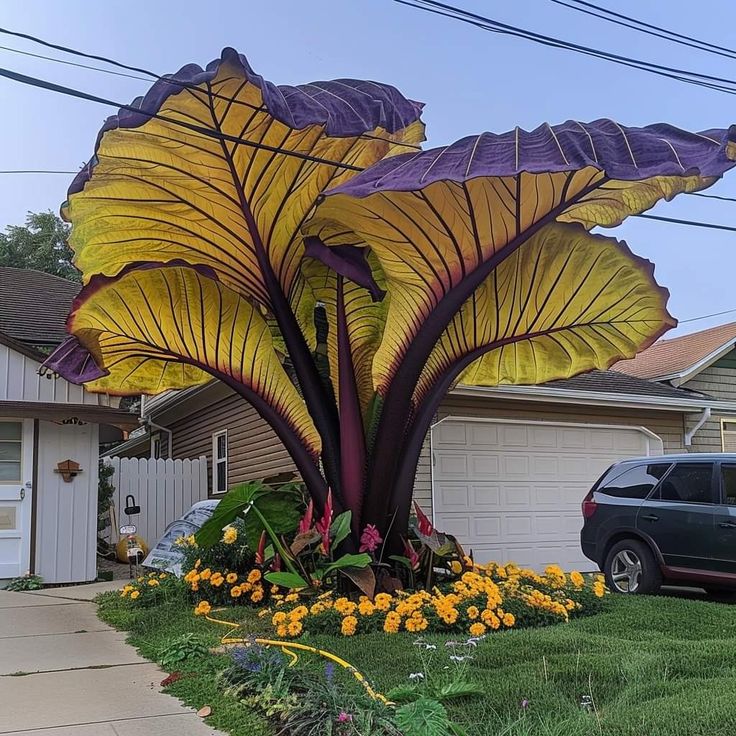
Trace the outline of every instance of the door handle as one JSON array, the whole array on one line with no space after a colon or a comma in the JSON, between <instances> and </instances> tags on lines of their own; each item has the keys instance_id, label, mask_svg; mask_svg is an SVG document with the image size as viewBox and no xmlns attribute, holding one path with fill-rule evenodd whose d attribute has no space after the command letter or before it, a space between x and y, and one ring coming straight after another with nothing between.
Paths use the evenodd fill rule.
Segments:
<instances>
[{"instance_id":1,"label":"door handle","mask_svg":"<svg viewBox=\"0 0 736 736\"><path fill-rule=\"evenodd\" d=\"M645 520L652 522L655 522L659 520L658 516L653 514L647 514L649 515L644 515L641 517L644 521Z\"/></svg>"},{"instance_id":2,"label":"door handle","mask_svg":"<svg viewBox=\"0 0 736 736\"><path fill-rule=\"evenodd\" d=\"M721 522L723 523L719 523L719 527L724 528L736 528L736 523L732 522Z\"/></svg>"}]
</instances>

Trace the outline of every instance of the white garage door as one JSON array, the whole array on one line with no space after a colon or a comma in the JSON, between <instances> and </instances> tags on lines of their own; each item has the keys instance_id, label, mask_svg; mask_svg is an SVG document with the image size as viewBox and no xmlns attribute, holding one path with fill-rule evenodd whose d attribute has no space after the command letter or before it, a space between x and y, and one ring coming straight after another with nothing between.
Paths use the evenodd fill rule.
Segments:
<instances>
[{"instance_id":1,"label":"white garage door","mask_svg":"<svg viewBox=\"0 0 736 736\"><path fill-rule=\"evenodd\" d=\"M595 481L610 464L626 457L663 454L662 441L655 436L637 428L559 423L446 419L432 429L434 518L438 529L455 535L478 562L512 562L540 570L549 564L559 564L565 569L591 570L596 567L580 552L579 533L582 524L581 501Z\"/></svg>"}]
</instances>

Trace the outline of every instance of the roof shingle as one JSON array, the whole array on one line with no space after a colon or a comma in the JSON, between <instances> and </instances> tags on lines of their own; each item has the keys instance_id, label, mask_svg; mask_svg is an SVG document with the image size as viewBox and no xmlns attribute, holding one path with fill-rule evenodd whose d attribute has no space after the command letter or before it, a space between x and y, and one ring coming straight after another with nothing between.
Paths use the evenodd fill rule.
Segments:
<instances>
[{"instance_id":1,"label":"roof shingle","mask_svg":"<svg viewBox=\"0 0 736 736\"><path fill-rule=\"evenodd\" d=\"M631 376L648 379L655 379L682 373L725 346L736 341L736 322L733 322L675 338L659 340L632 359L618 362L613 366L614 370Z\"/></svg>"},{"instance_id":2,"label":"roof shingle","mask_svg":"<svg viewBox=\"0 0 736 736\"><path fill-rule=\"evenodd\" d=\"M7 267L0 267L0 331L12 338L27 345L55 347L67 337L65 325L73 300L81 288L81 284L36 270Z\"/></svg>"}]
</instances>

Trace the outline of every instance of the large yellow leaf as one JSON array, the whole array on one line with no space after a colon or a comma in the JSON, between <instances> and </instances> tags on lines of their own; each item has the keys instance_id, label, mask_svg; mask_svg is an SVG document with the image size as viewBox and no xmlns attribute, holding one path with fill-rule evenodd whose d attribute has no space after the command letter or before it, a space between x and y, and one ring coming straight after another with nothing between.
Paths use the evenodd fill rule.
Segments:
<instances>
[{"instance_id":1,"label":"large yellow leaf","mask_svg":"<svg viewBox=\"0 0 736 736\"><path fill-rule=\"evenodd\" d=\"M113 279L98 277L83 289L70 316L70 330L92 355L97 365L106 370L108 375L85 384L89 390L119 394L145 394L183 388L209 381L213 375L238 388L259 411L266 412L276 429L287 428L296 435L314 457L320 452L320 440L301 397L287 375L273 346L270 330L259 309L231 289L190 267L163 267L131 269Z\"/></svg>"},{"instance_id":2,"label":"large yellow leaf","mask_svg":"<svg viewBox=\"0 0 736 736\"><path fill-rule=\"evenodd\" d=\"M212 268L222 282L272 309L275 288L289 294L298 271L303 248L298 229L323 189L347 179L357 171L397 151L396 142L415 143L423 139L423 125L418 121L420 106L405 99L392 87L371 82L339 80L295 87L276 87L255 74L242 56L229 49L205 71L193 66L185 68L170 81L158 81L140 105L147 114L124 111L107 123L99 138L94 161L72 185L64 214L74 224L70 241L86 283L95 274L114 276L131 263L180 261Z\"/></svg>"},{"instance_id":3,"label":"large yellow leaf","mask_svg":"<svg viewBox=\"0 0 736 736\"><path fill-rule=\"evenodd\" d=\"M612 239L591 235L580 226L554 223L546 226L501 263L463 306L442 335L422 373L414 398L417 404L438 385L445 390L457 380L471 385L536 384L575 375L595 368L605 369L620 358L632 356L676 323L666 310L667 292L654 282L652 264L631 254L627 246Z\"/></svg>"}]
</instances>

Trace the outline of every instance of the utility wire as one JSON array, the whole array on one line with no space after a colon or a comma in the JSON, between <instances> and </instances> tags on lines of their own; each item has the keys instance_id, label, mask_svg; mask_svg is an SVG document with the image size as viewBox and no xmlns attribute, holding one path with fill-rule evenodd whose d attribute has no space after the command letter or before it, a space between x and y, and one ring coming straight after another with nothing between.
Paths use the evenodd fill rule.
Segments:
<instances>
[{"instance_id":1,"label":"utility wire","mask_svg":"<svg viewBox=\"0 0 736 736\"><path fill-rule=\"evenodd\" d=\"M396 3L466 23L487 31L518 37L542 45L565 50L605 60L614 63L685 83L707 88L733 95L736 94L736 80L653 63L577 44L554 37L536 33L523 28L509 25L455 6L433 0L394 0Z\"/></svg>"},{"instance_id":2,"label":"utility wire","mask_svg":"<svg viewBox=\"0 0 736 736\"><path fill-rule=\"evenodd\" d=\"M732 232L736 232L736 226L730 226L719 224L675 218L671 218L662 216L642 214L634 215L634 216L643 219L655 220L670 223L702 228L719 230Z\"/></svg>"},{"instance_id":3,"label":"utility wire","mask_svg":"<svg viewBox=\"0 0 736 736\"><path fill-rule=\"evenodd\" d=\"M569 8L604 20L622 26L676 43L727 58L736 59L736 50L721 46L658 26L643 21L634 17L618 13L602 6L583 0L569 0L565 3L561 0L550 0L555 3ZM593 10L584 9L589 8Z\"/></svg>"},{"instance_id":4,"label":"utility wire","mask_svg":"<svg viewBox=\"0 0 736 736\"><path fill-rule=\"evenodd\" d=\"M701 320L724 315L736 312L736 308L723 311L709 314L682 320L678 320L678 324L682 324Z\"/></svg>"}]
</instances>

